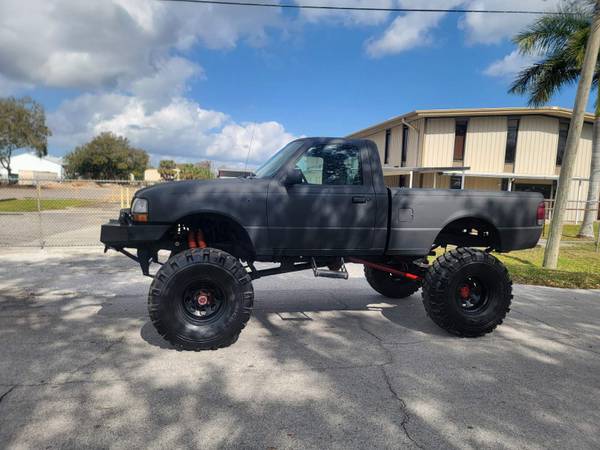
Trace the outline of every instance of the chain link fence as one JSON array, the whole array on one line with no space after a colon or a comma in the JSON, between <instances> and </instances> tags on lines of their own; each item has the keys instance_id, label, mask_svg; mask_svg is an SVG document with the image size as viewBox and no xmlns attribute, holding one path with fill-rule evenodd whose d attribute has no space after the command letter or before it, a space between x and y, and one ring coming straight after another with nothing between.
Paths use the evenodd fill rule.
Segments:
<instances>
[{"instance_id":1,"label":"chain link fence","mask_svg":"<svg viewBox=\"0 0 600 450\"><path fill-rule=\"evenodd\" d=\"M0 246L81 246L102 245L99 241L100 225L118 217L119 209L128 207L135 191L152 183L124 181L79 180L52 181L19 179L17 184L0 184Z\"/></svg>"}]
</instances>

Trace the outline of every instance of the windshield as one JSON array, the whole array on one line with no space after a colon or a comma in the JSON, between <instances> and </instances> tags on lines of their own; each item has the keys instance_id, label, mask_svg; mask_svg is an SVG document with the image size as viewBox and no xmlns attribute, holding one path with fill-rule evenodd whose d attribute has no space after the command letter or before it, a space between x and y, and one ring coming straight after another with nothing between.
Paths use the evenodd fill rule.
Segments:
<instances>
[{"instance_id":1,"label":"windshield","mask_svg":"<svg viewBox=\"0 0 600 450\"><path fill-rule=\"evenodd\" d=\"M256 178L271 178L287 160L303 145L304 141L293 141L277 152L255 171Z\"/></svg>"}]
</instances>

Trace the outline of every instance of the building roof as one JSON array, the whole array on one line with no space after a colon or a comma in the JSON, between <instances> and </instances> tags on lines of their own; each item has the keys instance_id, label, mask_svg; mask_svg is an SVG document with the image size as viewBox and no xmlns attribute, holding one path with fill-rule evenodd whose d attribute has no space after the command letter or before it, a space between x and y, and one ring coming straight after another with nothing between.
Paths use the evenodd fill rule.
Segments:
<instances>
[{"instance_id":1,"label":"building roof","mask_svg":"<svg viewBox=\"0 0 600 450\"><path fill-rule=\"evenodd\" d=\"M63 164L63 158L61 157L57 157L49 155L46 156L41 159L44 159L51 162L62 166Z\"/></svg>"},{"instance_id":2,"label":"building roof","mask_svg":"<svg viewBox=\"0 0 600 450\"><path fill-rule=\"evenodd\" d=\"M62 166L63 162L62 158L48 155L47 156L39 157L33 152L25 152L12 156L11 161L11 165L12 165L27 161L38 162L47 162L55 165Z\"/></svg>"},{"instance_id":3,"label":"building roof","mask_svg":"<svg viewBox=\"0 0 600 450\"><path fill-rule=\"evenodd\" d=\"M449 109L438 109L416 110L397 116L348 135L348 137L357 137L375 133L396 126L422 118L464 117L489 116L526 115L543 115L556 117L570 119L572 114L572 109L553 106L539 108L519 107L481 108ZM585 121L592 123L594 120L594 115L589 112L585 114Z\"/></svg>"}]
</instances>

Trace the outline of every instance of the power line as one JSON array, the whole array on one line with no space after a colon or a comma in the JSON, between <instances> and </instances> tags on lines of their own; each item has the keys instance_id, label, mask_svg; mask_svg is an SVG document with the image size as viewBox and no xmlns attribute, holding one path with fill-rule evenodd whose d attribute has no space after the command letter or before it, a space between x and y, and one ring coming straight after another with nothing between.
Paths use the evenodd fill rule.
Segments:
<instances>
[{"instance_id":1,"label":"power line","mask_svg":"<svg viewBox=\"0 0 600 450\"><path fill-rule=\"evenodd\" d=\"M361 7L322 5L307 5L303 4L248 2L223 0L158 0L160 1L176 3L191 3L211 5L230 6L264 7L271 8L302 9L348 11L379 12L412 12L435 13L470 13L493 14L512 14L547 15L571 14L567 12L526 10L502 10L498 9L488 10L457 8L446 9L444 8L408 8L398 7L394 8L376 7Z\"/></svg>"}]
</instances>

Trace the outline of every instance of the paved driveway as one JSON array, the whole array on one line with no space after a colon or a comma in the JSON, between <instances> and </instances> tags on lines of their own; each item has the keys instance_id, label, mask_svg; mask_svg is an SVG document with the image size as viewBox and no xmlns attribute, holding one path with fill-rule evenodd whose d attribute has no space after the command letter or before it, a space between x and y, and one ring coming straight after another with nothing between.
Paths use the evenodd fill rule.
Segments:
<instances>
[{"instance_id":1,"label":"paved driveway","mask_svg":"<svg viewBox=\"0 0 600 450\"><path fill-rule=\"evenodd\" d=\"M350 281L316 280L307 272L285 275L256 281L256 311L235 346L217 351L198 353L172 351L156 334L147 318L144 299L149 283L126 257L103 255L97 249L0 250L0 446L40 448L69 447L149 447L356 448L374 447L383 448L600 448L600 292L516 286L514 308L505 324L490 336L478 339L459 339L444 334L424 314L419 294L405 300L388 302L370 289L355 266Z\"/></svg>"}]
</instances>

